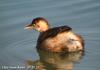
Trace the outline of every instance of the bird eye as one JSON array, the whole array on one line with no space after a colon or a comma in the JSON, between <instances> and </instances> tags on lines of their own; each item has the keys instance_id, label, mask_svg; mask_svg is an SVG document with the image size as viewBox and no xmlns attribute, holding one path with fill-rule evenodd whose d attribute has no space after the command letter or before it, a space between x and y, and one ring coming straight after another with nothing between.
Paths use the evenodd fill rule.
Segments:
<instances>
[{"instance_id":1,"label":"bird eye","mask_svg":"<svg viewBox=\"0 0 100 70\"><path fill-rule=\"evenodd\" d=\"M33 28L35 25L36 24L33 24Z\"/></svg>"}]
</instances>

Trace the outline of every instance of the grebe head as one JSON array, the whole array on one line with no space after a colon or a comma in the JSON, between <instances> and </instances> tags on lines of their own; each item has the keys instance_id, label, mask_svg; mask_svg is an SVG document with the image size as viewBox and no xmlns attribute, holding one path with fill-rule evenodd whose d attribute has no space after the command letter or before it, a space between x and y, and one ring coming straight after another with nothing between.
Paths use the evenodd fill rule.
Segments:
<instances>
[{"instance_id":1,"label":"grebe head","mask_svg":"<svg viewBox=\"0 0 100 70\"><path fill-rule=\"evenodd\" d=\"M42 17L38 17L38 18L33 19L32 23L30 24L25 27L27 29L34 29L40 32L43 32L49 29L48 21Z\"/></svg>"}]
</instances>

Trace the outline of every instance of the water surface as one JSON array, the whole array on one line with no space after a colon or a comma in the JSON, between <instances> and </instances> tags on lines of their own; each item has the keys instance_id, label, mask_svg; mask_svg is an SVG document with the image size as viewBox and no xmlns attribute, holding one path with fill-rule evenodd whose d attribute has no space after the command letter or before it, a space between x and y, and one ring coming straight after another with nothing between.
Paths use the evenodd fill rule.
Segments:
<instances>
[{"instance_id":1,"label":"water surface","mask_svg":"<svg viewBox=\"0 0 100 70\"><path fill-rule=\"evenodd\" d=\"M34 61L39 59L39 55L36 50L35 45L36 47L36 43L39 33L35 31L32 31L24 30L24 26L29 23L31 23L31 21L33 18L41 16L46 18L49 22L51 26L51 27L63 25L68 25L72 27L75 32L83 36L85 40L85 55L83 59L78 63L75 63L74 66L74 70L99 70L100 68L100 28L100 1L98 0L28 0L1 0L0 3L0 67L5 65L6 66L10 66L15 65L13 66L21 65L25 65L25 61L28 60L32 60Z\"/></svg>"}]
</instances>

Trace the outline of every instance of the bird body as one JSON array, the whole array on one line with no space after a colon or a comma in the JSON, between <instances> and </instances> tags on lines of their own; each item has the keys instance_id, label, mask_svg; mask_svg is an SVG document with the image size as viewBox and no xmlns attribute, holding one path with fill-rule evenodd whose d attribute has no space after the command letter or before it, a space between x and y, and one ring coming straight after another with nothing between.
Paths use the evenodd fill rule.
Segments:
<instances>
[{"instance_id":1,"label":"bird body","mask_svg":"<svg viewBox=\"0 0 100 70\"><path fill-rule=\"evenodd\" d=\"M26 27L32 26L31 27L32 29L34 23L34 29L38 30L39 32L40 30L40 34L39 37L37 41L37 48L40 49L52 52L70 52L83 51L84 49L84 42L83 38L79 35L73 32L71 27L67 26L62 26L51 28L49 28L48 23L44 18L37 18L33 20L31 24Z\"/></svg>"}]
</instances>

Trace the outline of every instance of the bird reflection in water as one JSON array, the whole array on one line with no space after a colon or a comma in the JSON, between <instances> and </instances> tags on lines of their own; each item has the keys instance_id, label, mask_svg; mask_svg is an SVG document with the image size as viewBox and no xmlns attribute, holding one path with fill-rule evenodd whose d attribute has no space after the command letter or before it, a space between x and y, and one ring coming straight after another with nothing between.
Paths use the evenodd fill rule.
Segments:
<instances>
[{"instance_id":1,"label":"bird reflection in water","mask_svg":"<svg viewBox=\"0 0 100 70\"><path fill-rule=\"evenodd\" d=\"M45 51L38 49L37 51L39 55L39 57L40 59L35 61L29 60L27 60L27 65L29 66L33 66L33 69L31 70L73 70L73 66L75 62L76 63L80 61L83 57L84 53L83 51L74 52L68 53L54 53Z\"/></svg>"}]
</instances>

